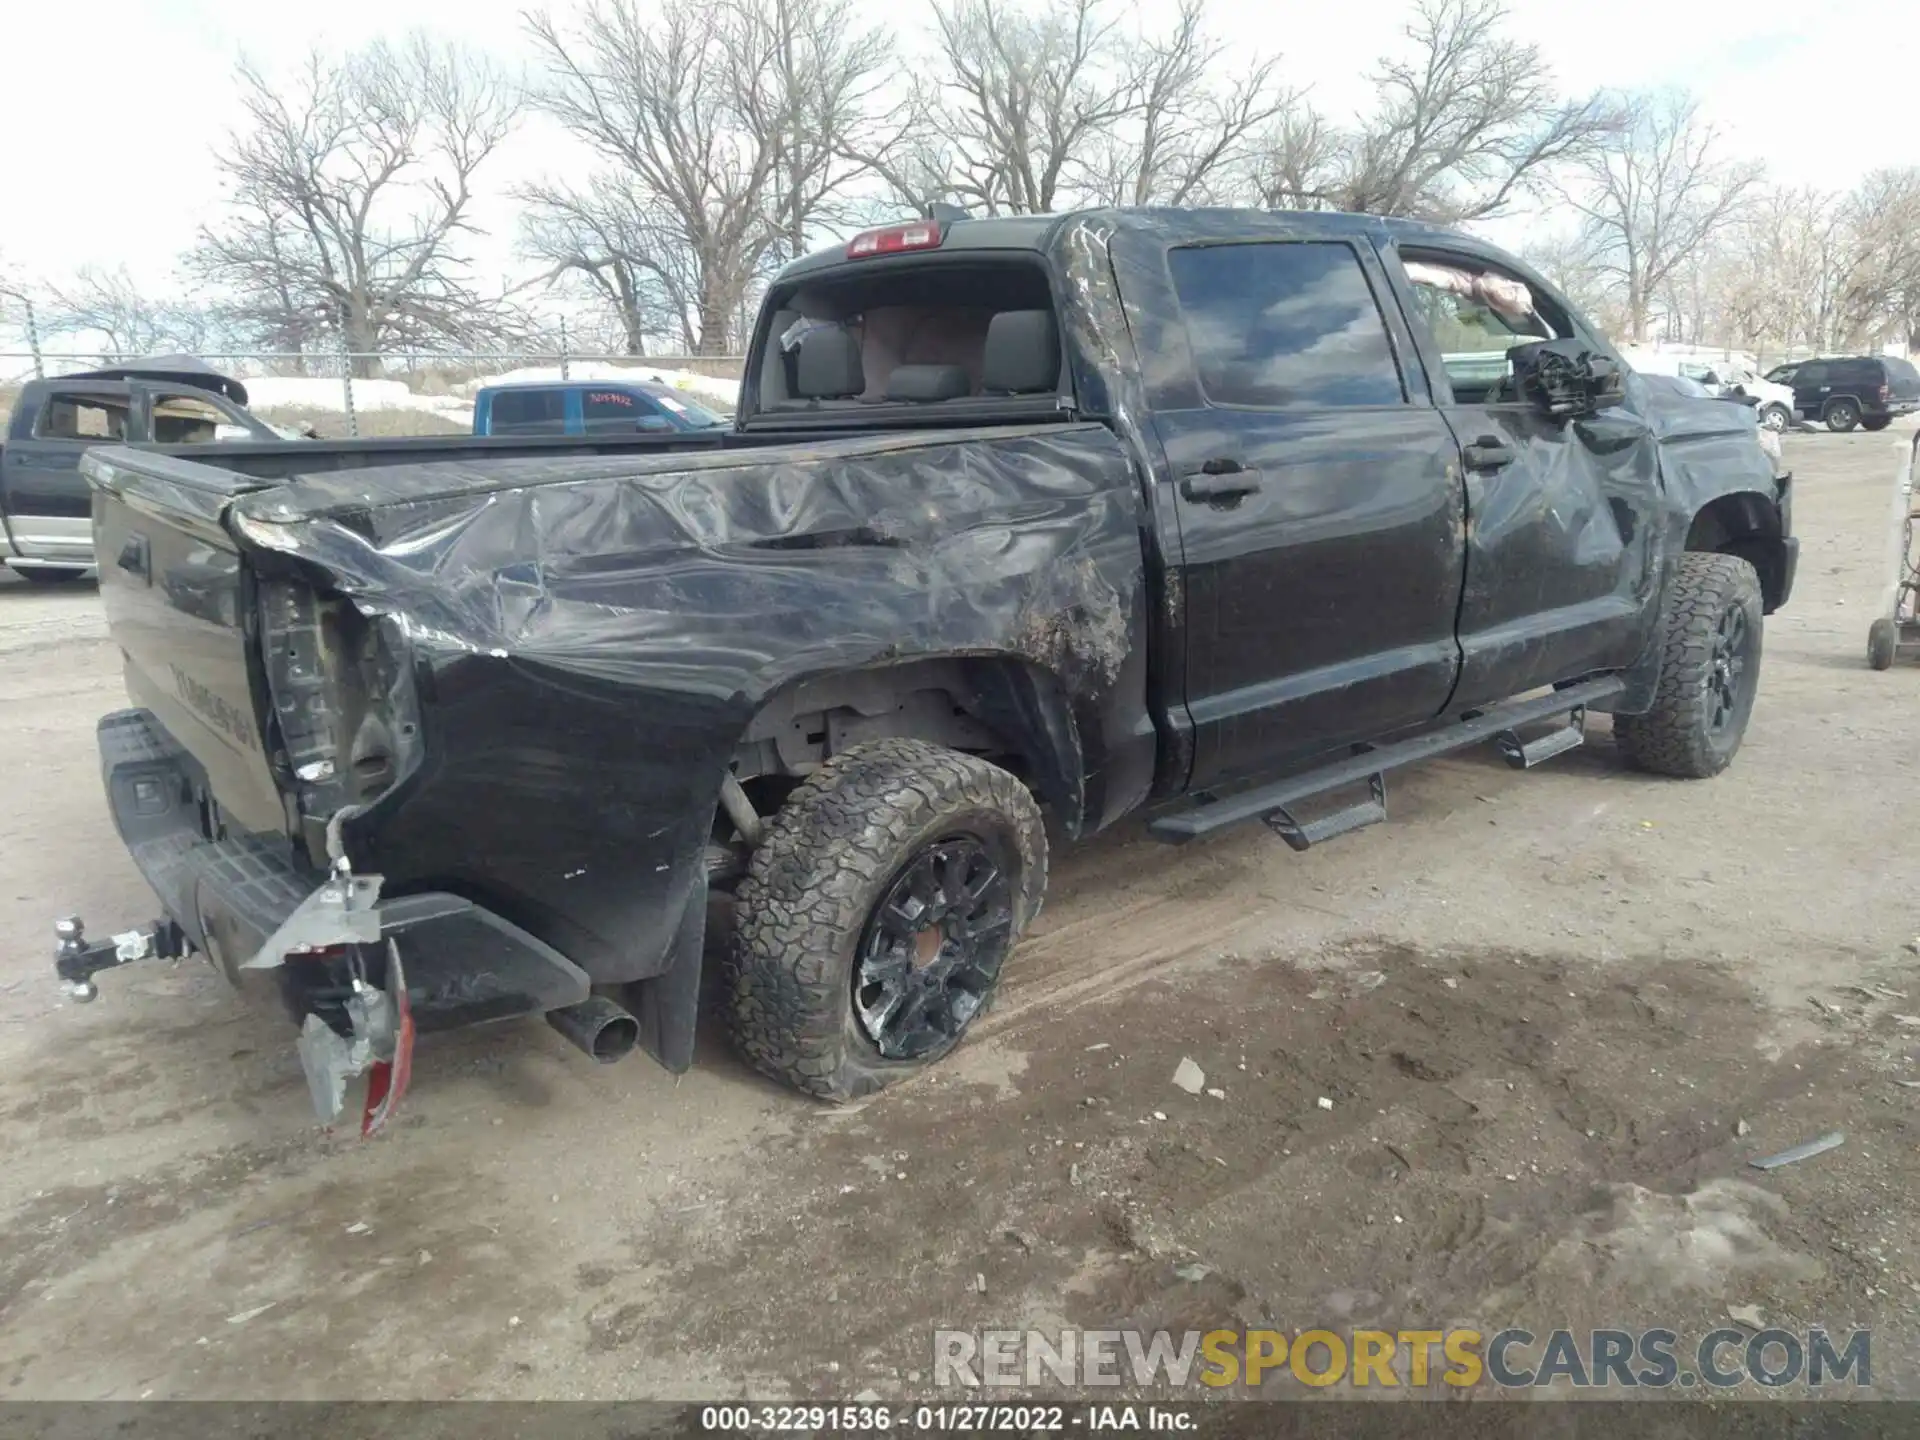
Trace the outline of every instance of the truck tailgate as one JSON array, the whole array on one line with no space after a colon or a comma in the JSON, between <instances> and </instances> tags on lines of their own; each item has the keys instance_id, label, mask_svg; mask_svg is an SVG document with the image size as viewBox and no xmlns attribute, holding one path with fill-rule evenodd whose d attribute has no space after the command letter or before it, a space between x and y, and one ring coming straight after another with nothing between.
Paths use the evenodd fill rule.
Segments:
<instances>
[{"instance_id":1,"label":"truck tailgate","mask_svg":"<svg viewBox=\"0 0 1920 1440\"><path fill-rule=\"evenodd\" d=\"M103 601L112 637L122 654L126 687L133 704L151 711L168 733L200 763L221 810L248 831L284 832L288 821L263 742L257 687L260 673L249 646L254 629L252 581L222 520L228 503L236 496L274 483L163 455L114 448L91 451L82 467L93 487L94 539Z\"/></svg>"}]
</instances>

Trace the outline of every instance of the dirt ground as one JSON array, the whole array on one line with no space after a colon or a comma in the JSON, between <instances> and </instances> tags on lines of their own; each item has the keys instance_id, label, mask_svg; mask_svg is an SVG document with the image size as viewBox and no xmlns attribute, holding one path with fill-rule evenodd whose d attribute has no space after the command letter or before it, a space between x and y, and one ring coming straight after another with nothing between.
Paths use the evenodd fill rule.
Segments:
<instances>
[{"instance_id":1,"label":"dirt ground","mask_svg":"<svg viewBox=\"0 0 1920 1440\"><path fill-rule=\"evenodd\" d=\"M78 910L100 931L149 918L155 905L115 838L98 789L91 726L122 694L94 594L0 583L0 696L7 796L0 831L0 1397L773 1398L925 1395L934 1326L1609 1326L1703 1333L1748 1304L1782 1326L1872 1327L1875 1391L1920 1396L1920 1088L1920 1030L1895 1018L1919 1010L1920 671L1869 672L1863 642L1884 582L1894 436L1791 436L1803 554L1794 603L1769 622L1761 699L1736 768L1712 783L1661 782L1620 769L1599 719L1588 747L1526 774L1477 751L1393 780L1390 823L1299 856L1257 830L1173 852L1129 826L1059 859L1048 910L1010 967L1003 1001L945 1067L851 1109L827 1110L761 1082L709 1032L693 1071L677 1082L643 1058L596 1070L536 1021L424 1041L403 1125L372 1144L315 1129L287 1028L270 1006L237 996L199 959L111 973L88 1008L61 1000L49 969L53 917ZM1745 1162L1836 1128L1842 1148L1768 1174ZM1225 1096L1183 1094L1169 1080L1186 1055Z\"/></svg>"}]
</instances>

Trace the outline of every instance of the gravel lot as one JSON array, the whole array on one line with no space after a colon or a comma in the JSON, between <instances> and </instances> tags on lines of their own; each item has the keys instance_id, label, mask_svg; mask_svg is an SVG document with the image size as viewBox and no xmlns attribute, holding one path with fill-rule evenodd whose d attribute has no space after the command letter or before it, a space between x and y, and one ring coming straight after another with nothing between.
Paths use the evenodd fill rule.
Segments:
<instances>
[{"instance_id":1,"label":"gravel lot","mask_svg":"<svg viewBox=\"0 0 1920 1440\"><path fill-rule=\"evenodd\" d=\"M8 801L0 823L0 1397L836 1397L925 1393L933 1326L1648 1326L1700 1333L1747 1304L1782 1326L1873 1327L1876 1391L1920 1396L1920 1091L1893 1082L1920 1076L1920 963L1911 877L1920 877L1920 670L1868 671L1864 636L1884 584L1889 488L1906 432L1789 437L1803 554L1795 600L1768 624L1764 681L1747 744L1730 774L1709 783L1660 782L1621 770L1599 719L1587 748L1521 775L1481 751L1425 766L1391 787L1392 822L1299 857L1257 830L1174 853L1127 827L1060 860L1047 914L1011 966L1003 1001L951 1063L851 1110L826 1110L760 1082L710 1033L693 1071L677 1082L641 1058L598 1071L537 1022L424 1041L403 1125L371 1144L313 1127L290 1032L268 1003L234 993L199 959L108 974L92 1007L64 1003L50 973L52 918L78 910L98 933L151 917L155 905L115 838L99 792L91 727L122 695L95 594L0 581L0 704ZM1837 1128L1841 1149L1765 1175L1745 1161ZM1168 1082L1185 1055L1226 1095L1189 1097Z\"/></svg>"}]
</instances>

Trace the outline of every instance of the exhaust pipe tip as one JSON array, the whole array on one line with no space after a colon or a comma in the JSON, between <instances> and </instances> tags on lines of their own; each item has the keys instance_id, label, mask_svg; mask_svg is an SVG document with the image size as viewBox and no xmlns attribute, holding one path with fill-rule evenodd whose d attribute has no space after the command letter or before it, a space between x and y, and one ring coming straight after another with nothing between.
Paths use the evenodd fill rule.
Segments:
<instances>
[{"instance_id":1,"label":"exhaust pipe tip","mask_svg":"<svg viewBox=\"0 0 1920 1440\"><path fill-rule=\"evenodd\" d=\"M615 1002L602 996L593 996L581 1003L546 1012L546 1021L574 1046L599 1064L611 1064L625 1057L638 1044L640 1024L633 1014Z\"/></svg>"}]
</instances>

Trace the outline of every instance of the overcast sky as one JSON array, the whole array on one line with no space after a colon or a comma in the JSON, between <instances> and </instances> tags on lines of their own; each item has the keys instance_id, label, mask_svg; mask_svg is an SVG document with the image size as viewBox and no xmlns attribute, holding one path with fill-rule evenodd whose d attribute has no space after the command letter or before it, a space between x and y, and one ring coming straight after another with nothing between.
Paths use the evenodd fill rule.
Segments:
<instances>
[{"instance_id":1,"label":"overcast sky","mask_svg":"<svg viewBox=\"0 0 1920 1440\"><path fill-rule=\"evenodd\" d=\"M0 80L0 131L11 140L0 221L0 254L18 274L55 283L81 265L126 266L141 282L161 287L201 224L217 216L221 191L210 150L237 118L231 71L237 55L294 60L316 40L336 46L420 28L483 46L512 66L526 61L520 0L327 0L315 5L194 0L88 0L84 6L19 2L7 6L4 80ZM1691 87L1735 150L1766 159L1773 179L1843 188L1874 166L1920 163L1920 129L1907 0L1854 0L1843 24L1825 24L1804 0L1509 0L1514 32L1538 43L1568 90L1677 84ZM1289 84L1309 88L1321 108L1344 115L1367 97L1364 76L1405 14L1404 0L1211 0L1212 23L1237 52L1278 51ZM574 167L563 138L529 125L482 177L492 194L478 217L494 233L479 253L490 269L511 265L512 216L501 192L518 179ZM874 9L898 24L907 7L888 3ZM1145 0L1146 16L1170 11L1174 0ZM1515 242L1511 224L1497 238Z\"/></svg>"}]
</instances>

